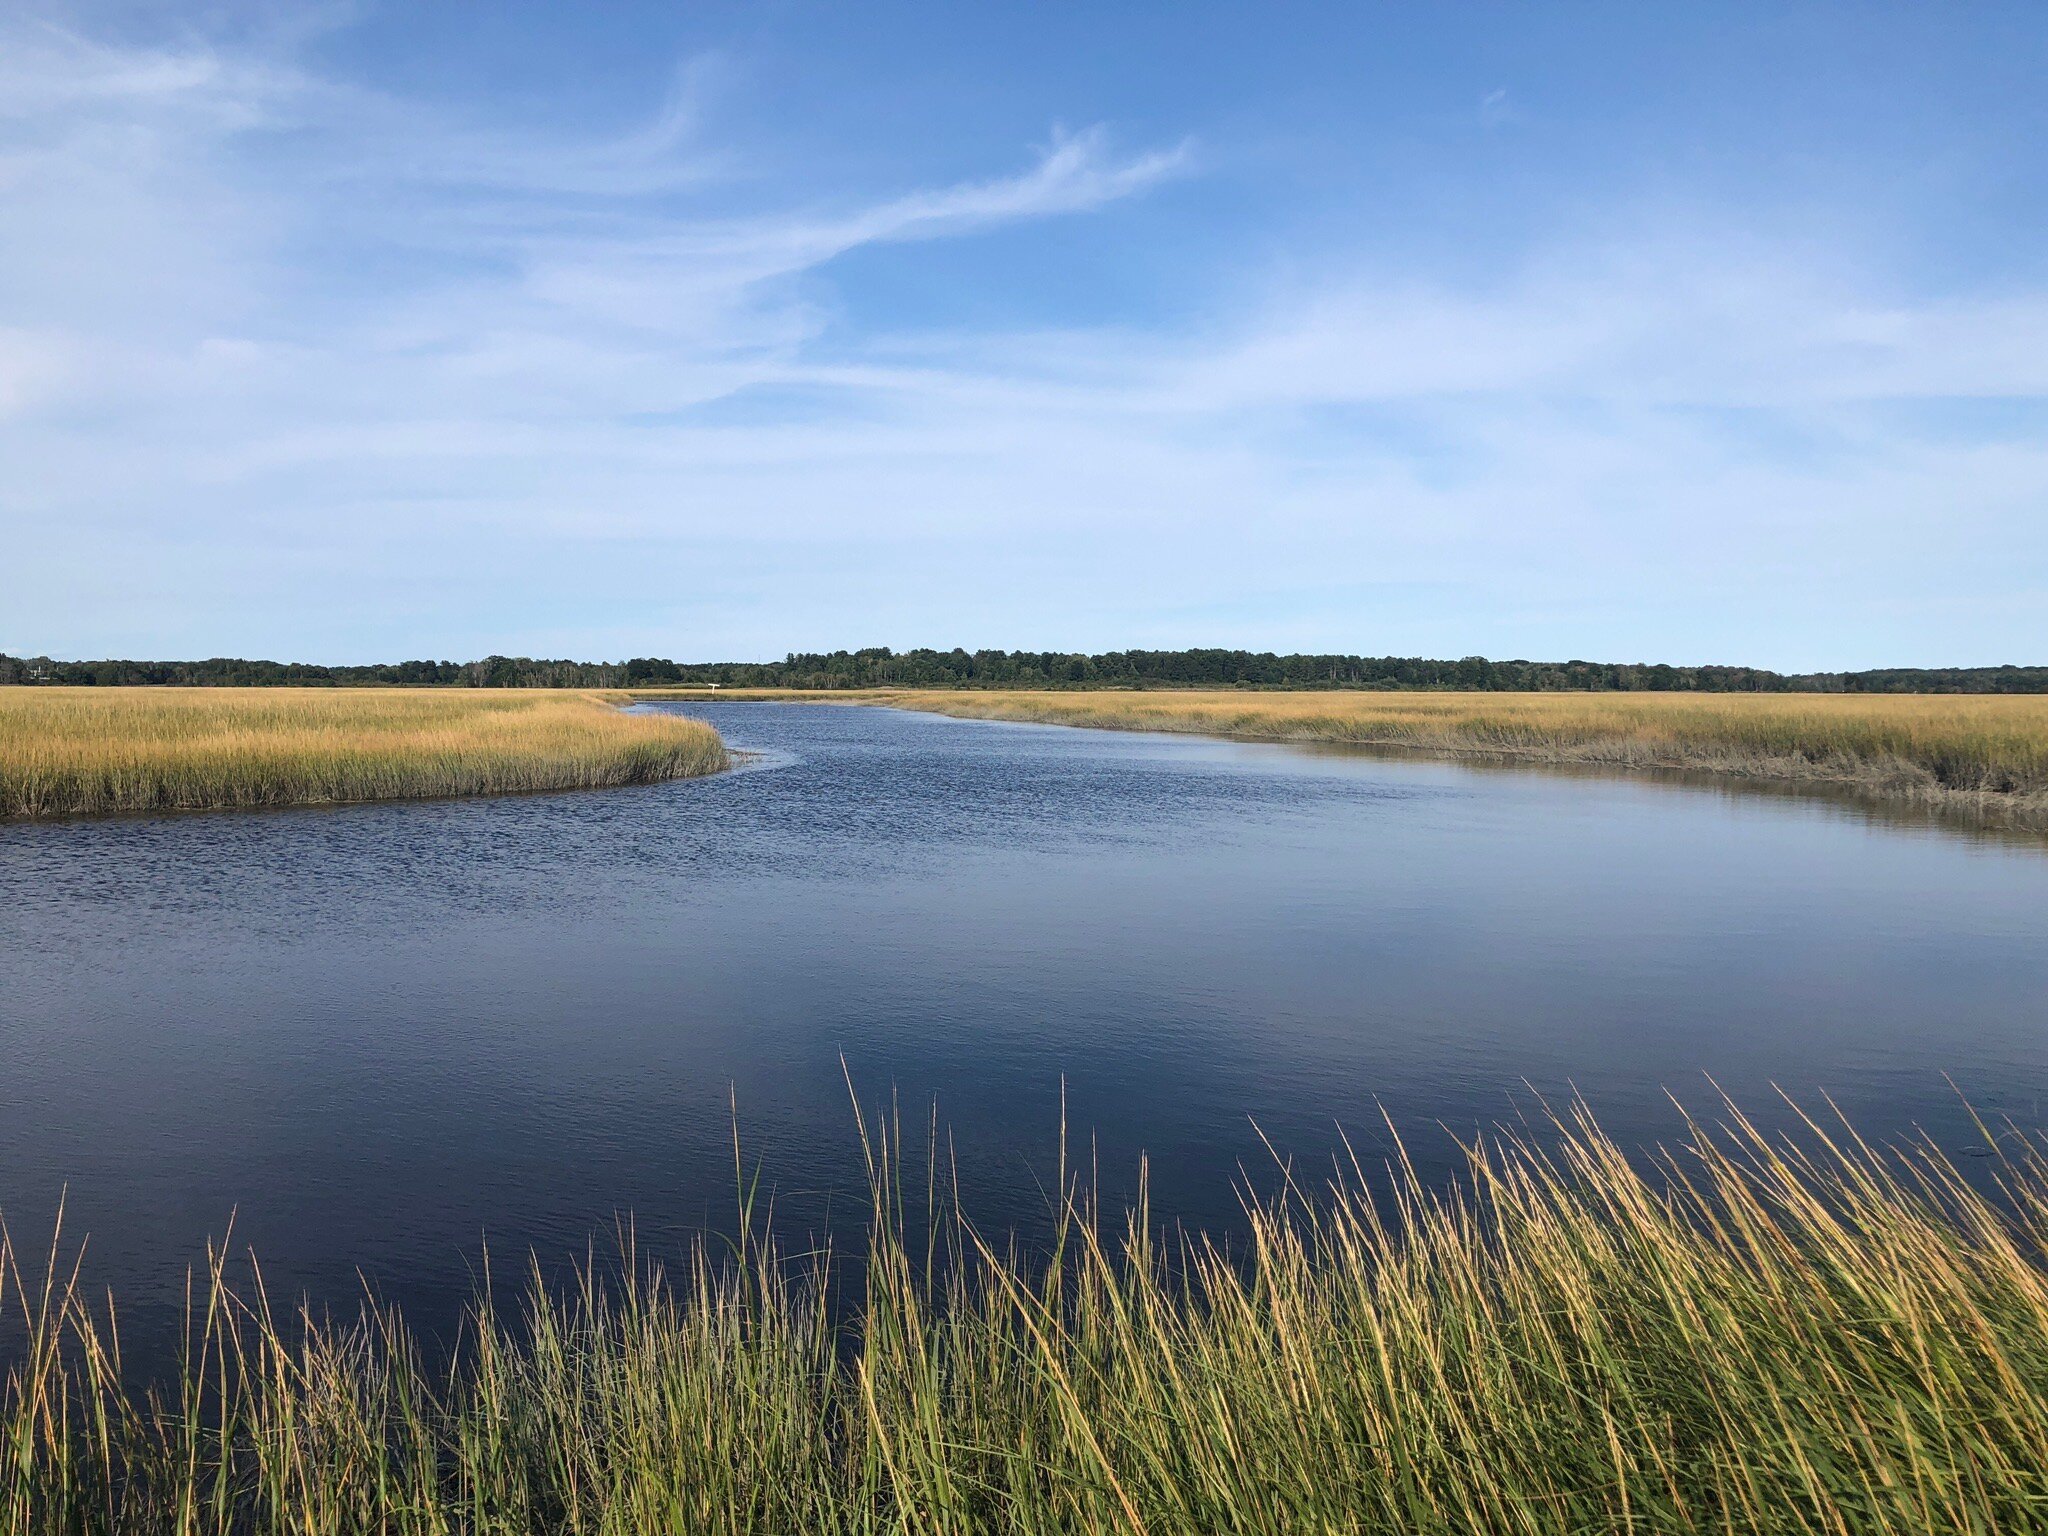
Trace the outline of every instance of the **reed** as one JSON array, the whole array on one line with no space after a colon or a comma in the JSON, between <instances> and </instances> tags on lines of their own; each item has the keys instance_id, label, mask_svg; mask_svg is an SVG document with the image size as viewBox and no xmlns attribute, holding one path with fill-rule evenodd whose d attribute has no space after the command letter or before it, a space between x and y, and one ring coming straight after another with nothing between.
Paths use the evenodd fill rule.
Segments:
<instances>
[{"instance_id":1,"label":"reed","mask_svg":"<svg viewBox=\"0 0 2048 1536\"><path fill-rule=\"evenodd\" d=\"M571 692L253 688L0 688L0 820L138 811L307 804L624 785L713 772L727 765L723 744L709 725L672 715L628 715L597 696Z\"/></svg>"},{"instance_id":2,"label":"reed","mask_svg":"<svg viewBox=\"0 0 2048 1536\"><path fill-rule=\"evenodd\" d=\"M1999 1192L1988 1198L1931 1145L1873 1149L1841 1123L1812 1123L1793 1141L1767 1136L1733 1110L1655 1157L1632 1159L1579 1111L1532 1139L1505 1134L1473 1144L1461 1185L1428 1187L1402 1158L1247 1204L1242 1247L1156 1233L1143 1205L1109 1219L1063 1174L1051 1246L1029 1257L982 1234L945 1199L939 1169L905 1167L900 1131L868 1139L875 1216L862 1266L782 1256L743 1207L747 1237L716 1261L701 1248L672 1279L627 1253L616 1277L553 1290L534 1279L516 1309L482 1298L451 1361L434 1365L395 1314L374 1311L345 1326L279 1315L257 1281L232 1284L218 1256L194 1286L185 1371L150 1393L124 1386L111 1308L86 1298L71 1271L0 1249L15 1364L0 1395L0 1530L12 1535L637 1532L1258 1533L1956 1533L2040 1532L2048 1518L2048 1171L2035 1144L1996 1137ZM856 1288L847 1321L834 1323L833 1285Z\"/></svg>"},{"instance_id":3,"label":"reed","mask_svg":"<svg viewBox=\"0 0 2048 1536\"><path fill-rule=\"evenodd\" d=\"M2004 825L2048 830L2048 696L1580 693L900 690L805 697L875 703L965 717L1278 740L1376 745L1530 761L1699 770L1749 779L1844 786L1883 799L1964 813Z\"/></svg>"}]
</instances>

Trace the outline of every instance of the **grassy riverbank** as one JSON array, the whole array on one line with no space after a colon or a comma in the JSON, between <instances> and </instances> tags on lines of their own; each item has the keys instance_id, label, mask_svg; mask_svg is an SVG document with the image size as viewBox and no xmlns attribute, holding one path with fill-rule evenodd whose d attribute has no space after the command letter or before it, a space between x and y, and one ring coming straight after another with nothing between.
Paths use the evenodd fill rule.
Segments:
<instances>
[{"instance_id":1,"label":"grassy riverbank","mask_svg":"<svg viewBox=\"0 0 2048 1536\"><path fill-rule=\"evenodd\" d=\"M1879 1154L1833 1125L1789 1151L1737 1122L1642 1171L1584 1121L1543 1152L1511 1141L1477 1148L1462 1192L1430 1191L1397 1171L1375 1205L1360 1171L1250 1215L1250 1235L1230 1256L1202 1241L1156 1242L1142 1212L1099 1223L1074 1198L1050 1256L1027 1263L942 1214L927 1245L925 1168L904 1179L887 1138L870 1151L879 1206L869 1265L844 1268L852 1321L832 1323L830 1261L783 1262L763 1243L634 1282L529 1293L523 1308L480 1309L451 1366L432 1366L395 1316L340 1327L275 1316L259 1288L200 1278L186 1376L149 1398L125 1389L106 1305L9 1254L0 1323L18 1359L0 1400L0 1532L30 1533L459 1533L828 1532L1374 1533L1779 1532L1850 1533L2039 1532L2048 1506L2048 1172L2032 1149L2005 1142L2006 1209L1985 1202L1931 1149Z\"/></svg>"},{"instance_id":2,"label":"grassy riverbank","mask_svg":"<svg viewBox=\"0 0 2048 1536\"><path fill-rule=\"evenodd\" d=\"M1285 740L1384 745L1527 761L1693 769L1753 779L1840 785L1894 801L1965 812L2000 824L2048 830L2048 696L1587 693L903 690L803 697L872 702L965 717Z\"/></svg>"},{"instance_id":3,"label":"grassy riverbank","mask_svg":"<svg viewBox=\"0 0 2048 1536\"><path fill-rule=\"evenodd\" d=\"M724 747L710 726L675 716L625 714L599 697L574 692L248 688L74 688L0 687L0 819L54 817L132 811L309 804L622 785L714 772L726 764Z\"/></svg>"}]
</instances>

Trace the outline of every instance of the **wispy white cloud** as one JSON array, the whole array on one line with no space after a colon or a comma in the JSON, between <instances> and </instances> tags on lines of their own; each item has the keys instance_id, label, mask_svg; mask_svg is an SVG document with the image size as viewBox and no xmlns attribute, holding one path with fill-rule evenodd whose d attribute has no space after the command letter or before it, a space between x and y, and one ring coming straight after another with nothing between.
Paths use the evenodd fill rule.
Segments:
<instances>
[{"instance_id":1,"label":"wispy white cloud","mask_svg":"<svg viewBox=\"0 0 2048 1536\"><path fill-rule=\"evenodd\" d=\"M830 281L838 257L1104 210L1200 169L1189 144L1122 152L1102 128L1059 136L1005 175L862 198L809 191L740 217L717 192L747 170L708 112L719 64L688 63L641 123L598 137L498 131L310 73L292 54L124 48L16 26L0 49L0 224L17 234L0 245L0 512L17 557L0 565L0 648L384 652L524 645L728 655L870 639L1107 644L1220 640L1365 648L1639 653L1681 633L1690 654L1793 664L1878 659L1881 608L1902 656L1935 659L1969 608L1973 648L2024 632L2048 603L2048 435L1971 412L2048 410L2048 293L1915 295L1866 253L1804 239L1614 219L1598 234L1568 231L1479 281L1320 251L1316 279L1222 280L1200 320L1169 326L920 333L847 316ZM1792 597L1854 629L1858 654L1810 655L1779 612Z\"/></svg>"},{"instance_id":2,"label":"wispy white cloud","mask_svg":"<svg viewBox=\"0 0 2048 1536\"><path fill-rule=\"evenodd\" d=\"M245 128L266 120L266 106L305 91L311 82L273 61L226 54L199 42L177 49L104 45L53 22L19 17L5 26L5 48L0 50L0 117L60 131L76 127L81 116L143 111L186 114L220 128Z\"/></svg>"}]
</instances>

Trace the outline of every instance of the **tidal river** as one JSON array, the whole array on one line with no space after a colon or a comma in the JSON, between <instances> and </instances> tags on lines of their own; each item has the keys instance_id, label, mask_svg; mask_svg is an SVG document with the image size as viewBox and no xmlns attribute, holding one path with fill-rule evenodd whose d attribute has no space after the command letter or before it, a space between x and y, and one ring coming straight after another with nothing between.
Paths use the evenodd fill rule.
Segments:
<instances>
[{"instance_id":1,"label":"tidal river","mask_svg":"<svg viewBox=\"0 0 2048 1536\"><path fill-rule=\"evenodd\" d=\"M1818 1106L1822 1091L1874 1134L1918 1125L1962 1155L1975 1136L1963 1107L2038 1127L2048 1086L2048 846L1875 820L1850 805L1651 782L1166 737L966 722L861 707L738 704L690 707L759 758L742 772L659 787L512 798L0 827L0 1205L22 1247L40 1248L62 1191L94 1281L113 1285L137 1348L170 1337L186 1266L227 1229L264 1259L274 1291L352 1307L364 1283L439 1329L470 1295L487 1237L495 1272L575 1254L631 1211L643 1250L673 1253L734 1209L733 1123L786 1232L817 1232L856 1213L860 1163L842 1063L866 1101L948 1129L965 1199L983 1228L1032 1227L1053 1179L1063 1088L1072 1145L1115 1198L1148 1153L1156 1214L1227 1229L1240 1180L1271 1184L1266 1138L1314 1172L1346 1129L1367 1160L1386 1155L1382 1111L1413 1136L1427 1171L1450 1169L1449 1139L1577 1091L1624 1141L1670 1139L1680 1128L1665 1092L1711 1112L1715 1084L1773 1117L1773 1085Z\"/></svg>"}]
</instances>

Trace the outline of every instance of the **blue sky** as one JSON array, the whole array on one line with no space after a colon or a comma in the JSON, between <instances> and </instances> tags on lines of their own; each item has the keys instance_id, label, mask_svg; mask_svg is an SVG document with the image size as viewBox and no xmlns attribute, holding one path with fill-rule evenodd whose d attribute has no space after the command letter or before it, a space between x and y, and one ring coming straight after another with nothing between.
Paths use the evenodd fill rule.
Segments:
<instances>
[{"instance_id":1,"label":"blue sky","mask_svg":"<svg viewBox=\"0 0 2048 1536\"><path fill-rule=\"evenodd\" d=\"M723 659L867 644L1099 649L1179 645L1840 667L2048 660L2048 10L2014 6L839 6L775 4L9 7L0 33L0 650L86 656L243 654L326 661L511 653Z\"/></svg>"}]
</instances>

